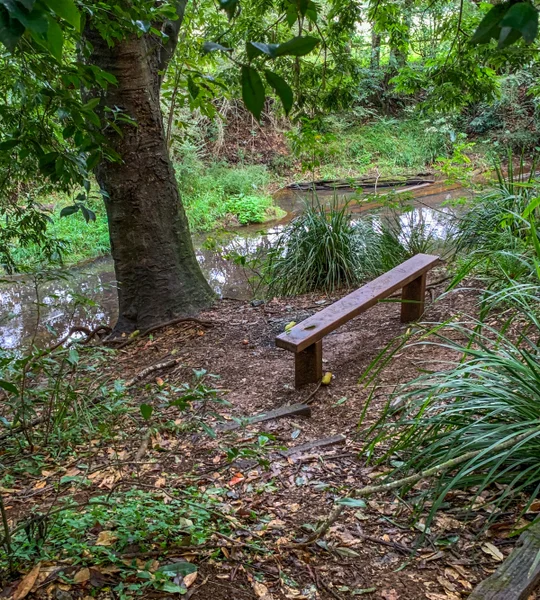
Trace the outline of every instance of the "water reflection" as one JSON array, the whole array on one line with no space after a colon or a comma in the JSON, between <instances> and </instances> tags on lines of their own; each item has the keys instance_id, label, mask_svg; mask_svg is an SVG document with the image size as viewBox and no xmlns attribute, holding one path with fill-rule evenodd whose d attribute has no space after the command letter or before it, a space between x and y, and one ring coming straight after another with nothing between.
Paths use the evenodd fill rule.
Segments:
<instances>
[{"instance_id":1,"label":"water reflection","mask_svg":"<svg viewBox=\"0 0 540 600\"><path fill-rule=\"evenodd\" d=\"M113 323L117 317L116 285L112 260L108 258L102 258L64 273L60 279L52 277L38 283L29 277L7 284L0 285L0 347L11 349L34 342L40 346L66 334L73 324L93 326ZM194 236L194 243L198 259L205 276L216 293L221 297L248 299L252 298L252 289L248 280L250 275L236 262L230 259L232 255L249 256L272 245L284 224L275 224L265 229L259 225L239 229L233 233L214 234L210 236ZM424 228L440 247L453 228L454 209L440 205L456 193L446 191L423 199L413 209L397 216L400 229L400 240L404 241L420 228ZM279 202L289 213L288 220L303 208L306 194L290 193ZM393 213L388 209L379 209L374 219L389 219ZM365 213L365 206L359 203L352 205L353 213ZM324 199L324 194L319 194L319 199Z\"/></svg>"}]
</instances>

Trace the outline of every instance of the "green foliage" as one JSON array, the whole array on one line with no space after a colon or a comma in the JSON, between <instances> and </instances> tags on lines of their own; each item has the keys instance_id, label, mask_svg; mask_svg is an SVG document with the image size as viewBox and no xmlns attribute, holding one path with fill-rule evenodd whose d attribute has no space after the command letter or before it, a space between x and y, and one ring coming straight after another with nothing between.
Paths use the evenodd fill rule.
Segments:
<instances>
[{"instance_id":1,"label":"green foliage","mask_svg":"<svg viewBox=\"0 0 540 600\"><path fill-rule=\"evenodd\" d=\"M386 272L418 253L445 252L447 238L451 238L452 220L441 215L441 222L433 223L420 211L412 209L406 202L400 203L388 199L393 208L388 212L359 218L350 212L350 201L341 201L336 195L326 206L317 199L306 206L302 214L284 228L273 247L269 250L262 270L269 294L291 296L318 290L330 292L343 287L352 287ZM376 200L379 204L383 198L377 195Z\"/></svg>"},{"instance_id":2,"label":"green foliage","mask_svg":"<svg viewBox=\"0 0 540 600\"><path fill-rule=\"evenodd\" d=\"M17 429L20 447L25 445L31 449L37 445L53 445L55 455L64 452L73 444L79 443L89 435L98 431L105 439L114 421L126 411L122 383L108 384L99 375L101 366L109 359L106 351L96 352L92 360L80 364L80 356L77 345L66 348L55 348L51 351L32 349L24 355L8 351L0 352L0 378L6 385L2 386L6 392L3 404L5 410L1 426L8 431ZM39 420L40 427L27 427L35 419Z\"/></svg>"},{"instance_id":3,"label":"green foliage","mask_svg":"<svg viewBox=\"0 0 540 600\"><path fill-rule=\"evenodd\" d=\"M180 158L175 164L180 189L192 231L208 231L214 229L221 224L226 225L226 218L231 218L241 224L260 223L280 215L279 209L273 207L273 199L264 191L270 180L270 176L265 167L256 165L231 167L223 163L215 163L207 165L198 157L195 149L192 145L185 143L180 150Z\"/></svg>"},{"instance_id":4,"label":"green foliage","mask_svg":"<svg viewBox=\"0 0 540 600\"><path fill-rule=\"evenodd\" d=\"M358 258L362 243L362 233L353 221L348 209L348 202L341 205L335 196L328 208L316 199L312 205L307 204L301 215L286 226L269 252L265 271L270 294L289 296L320 290L330 292L342 287L351 287L359 283Z\"/></svg>"},{"instance_id":5,"label":"green foliage","mask_svg":"<svg viewBox=\"0 0 540 600\"><path fill-rule=\"evenodd\" d=\"M126 561L119 555L128 546L136 545L143 552L147 549L161 549L165 555L173 548L205 543L217 524L221 531L228 529L226 519L217 519L211 510L218 505L219 490L210 490L204 495L195 487L172 492L165 503L162 491L157 490L153 492L134 490L121 494L92 498L86 506L80 507L69 497L64 500L64 505L51 511L51 515L32 513L12 536L12 563L19 568L39 560L61 560L66 557L78 557L78 566L118 565L120 572L120 582L115 590L121 598L129 598L134 593L152 589L173 592L182 592L170 587L182 564L186 569L184 574L195 571L196 567L189 563L172 563L169 568L166 563L155 573L150 573L152 560L142 569L136 560ZM8 565L6 553L0 550L0 569L6 569ZM105 531L106 545L98 543L99 531Z\"/></svg>"},{"instance_id":6,"label":"green foliage","mask_svg":"<svg viewBox=\"0 0 540 600\"><path fill-rule=\"evenodd\" d=\"M475 200L469 210L458 223L457 248L463 255L462 263L452 285L456 285L471 273L480 278L488 285L496 288L505 287L512 282L525 282L538 279L540 272L539 268L540 254L538 232L540 225L539 188L535 173L538 160L534 159L530 165L526 165L522 158L516 171L513 165L513 155L509 153L507 173L504 173L500 163L496 165L497 180L494 186L486 191Z\"/></svg>"},{"instance_id":7,"label":"green foliage","mask_svg":"<svg viewBox=\"0 0 540 600\"><path fill-rule=\"evenodd\" d=\"M90 211L96 216L96 220L86 223L82 212L62 218L60 206L66 202L65 196L54 196L46 199L53 200L54 212L50 213L39 210L39 214L47 219L47 231L46 235L47 243L43 244L41 240L33 237L28 240L16 234L21 231L19 226L15 227L15 242L10 249L10 256L12 268L21 271L29 271L53 264L72 265L110 252L110 245L107 219L101 198L94 198L85 204L85 208ZM0 237L4 234L5 228L0 225Z\"/></svg>"},{"instance_id":8,"label":"green foliage","mask_svg":"<svg viewBox=\"0 0 540 600\"><path fill-rule=\"evenodd\" d=\"M430 510L426 528L450 491L471 489L471 506L484 490L490 489L491 519L495 518L523 493L532 502L540 488L540 467L537 460L540 447L540 377L538 366L540 323L537 317L540 288L536 285L524 294L520 286L509 285L513 289L510 318L501 324L500 330L484 322L469 318L441 324L430 330L424 330L410 343L444 351L445 361L444 369L424 375L400 387L390 399L387 409L374 429L365 450L378 462L400 464L390 473L392 478L423 471L475 451L465 463L437 474L436 482L420 493L420 500L429 500ZM522 435L516 443L504 449L496 447L510 441ZM392 408L394 401L400 408Z\"/></svg>"},{"instance_id":9,"label":"green foliage","mask_svg":"<svg viewBox=\"0 0 540 600\"><path fill-rule=\"evenodd\" d=\"M315 123L310 121L309 127L295 129L289 134L293 153L301 160L304 170L312 172L316 169L316 178L338 178L364 174L376 169L385 176L418 172L430 167L439 158L447 154L452 149L451 136L452 129L444 121L410 118L395 119L379 118L360 123L351 115L341 115L329 116Z\"/></svg>"}]
</instances>

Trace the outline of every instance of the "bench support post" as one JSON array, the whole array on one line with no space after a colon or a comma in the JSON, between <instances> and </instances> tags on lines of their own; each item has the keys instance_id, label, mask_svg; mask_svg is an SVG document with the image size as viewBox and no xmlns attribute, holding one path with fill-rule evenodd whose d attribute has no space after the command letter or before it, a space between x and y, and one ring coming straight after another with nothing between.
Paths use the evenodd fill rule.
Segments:
<instances>
[{"instance_id":1,"label":"bench support post","mask_svg":"<svg viewBox=\"0 0 540 600\"><path fill-rule=\"evenodd\" d=\"M316 383L322 379L322 340L319 340L304 350L295 354L295 387L298 388L306 384L312 383Z\"/></svg>"},{"instance_id":2,"label":"bench support post","mask_svg":"<svg viewBox=\"0 0 540 600\"><path fill-rule=\"evenodd\" d=\"M401 322L406 323L416 321L420 319L424 312L427 274L423 274L402 288Z\"/></svg>"}]
</instances>

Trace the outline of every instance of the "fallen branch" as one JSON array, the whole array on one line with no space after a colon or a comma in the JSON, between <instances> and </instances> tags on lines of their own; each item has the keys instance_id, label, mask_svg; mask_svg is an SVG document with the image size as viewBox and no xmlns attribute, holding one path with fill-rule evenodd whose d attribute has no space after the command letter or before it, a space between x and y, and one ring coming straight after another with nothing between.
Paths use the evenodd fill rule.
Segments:
<instances>
[{"instance_id":1,"label":"fallen branch","mask_svg":"<svg viewBox=\"0 0 540 600\"><path fill-rule=\"evenodd\" d=\"M174 359L155 364L148 367L144 369L140 372L133 378L129 380L125 383L125 387L127 388L132 386L139 381L143 379L154 372L158 371L177 365L180 361L180 359Z\"/></svg>"},{"instance_id":2,"label":"fallen branch","mask_svg":"<svg viewBox=\"0 0 540 600\"><path fill-rule=\"evenodd\" d=\"M349 498L360 498L369 496L378 493L390 491L399 488L414 485L420 481L441 473L470 460L481 454L486 449L480 449L463 454L463 455L430 468L417 474L387 483L378 485L367 486L359 490L355 490L350 494ZM332 525L337 521L346 507L345 505L340 505L332 511L328 517L305 542L294 544L293 547L301 547L309 545L324 536ZM540 431L540 429L536 428L492 447L492 451L509 448L529 437L532 433Z\"/></svg>"}]
</instances>

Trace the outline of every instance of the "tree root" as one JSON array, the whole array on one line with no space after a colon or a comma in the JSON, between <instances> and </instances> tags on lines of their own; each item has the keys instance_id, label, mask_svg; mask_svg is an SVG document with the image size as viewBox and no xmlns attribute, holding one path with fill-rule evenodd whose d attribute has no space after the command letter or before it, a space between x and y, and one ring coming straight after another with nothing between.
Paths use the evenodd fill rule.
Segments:
<instances>
[{"instance_id":1,"label":"tree root","mask_svg":"<svg viewBox=\"0 0 540 600\"><path fill-rule=\"evenodd\" d=\"M199 320L201 319L187 317L177 318L172 320L155 325L147 329L138 335L128 338L129 339L117 338L107 339L102 342L106 345L110 345L117 349L121 349L130 344L137 341L150 334L160 329L170 326L185 322L188 323L193 323L202 327L210 328L216 325L212 322Z\"/></svg>"},{"instance_id":2,"label":"tree root","mask_svg":"<svg viewBox=\"0 0 540 600\"><path fill-rule=\"evenodd\" d=\"M348 498L360 498L369 496L378 493L390 491L399 488L407 486L412 486L420 481L441 473L476 457L486 450L484 448L466 453L460 456L430 468L417 474L384 484L369 486L353 491ZM290 545L289 548L301 548L309 545L316 541L325 535L333 524L337 521L346 507L345 505L340 505L332 511L328 517L306 541ZM492 447L492 451L510 448L528 437L535 432L540 432L539 427L517 436L511 440L508 440Z\"/></svg>"},{"instance_id":3,"label":"tree root","mask_svg":"<svg viewBox=\"0 0 540 600\"><path fill-rule=\"evenodd\" d=\"M180 361L180 359L173 359L166 361L152 365L144 369L140 372L134 377L126 382L125 385L126 388L133 386L134 384L143 379L149 375L157 371L161 370L177 365Z\"/></svg>"}]
</instances>

